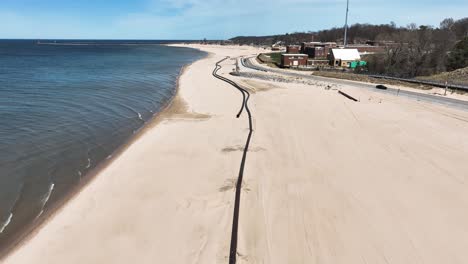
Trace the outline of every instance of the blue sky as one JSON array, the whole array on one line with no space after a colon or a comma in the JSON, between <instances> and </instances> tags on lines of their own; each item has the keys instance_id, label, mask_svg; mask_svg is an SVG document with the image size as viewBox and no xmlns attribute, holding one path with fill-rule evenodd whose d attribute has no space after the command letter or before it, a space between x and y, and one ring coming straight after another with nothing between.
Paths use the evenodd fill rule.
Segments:
<instances>
[{"instance_id":1,"label":"blue sky","mask_svg":"<svg viewBox=\"0 0 468 264\"><path fill-rule=\"evenodd\" d=\"M120 39L225 39L240 35L266 35L299 31L313 31L343 25L346 0L190 0L0 0L0 38L57 38ZM400 25L406 25L410 23L424 24L437 26L441 20L447 17L460 18L468 15L468 0L411 0L350 0L350 23L387 23L393 21Z\"/></svg>"}]
</instances>

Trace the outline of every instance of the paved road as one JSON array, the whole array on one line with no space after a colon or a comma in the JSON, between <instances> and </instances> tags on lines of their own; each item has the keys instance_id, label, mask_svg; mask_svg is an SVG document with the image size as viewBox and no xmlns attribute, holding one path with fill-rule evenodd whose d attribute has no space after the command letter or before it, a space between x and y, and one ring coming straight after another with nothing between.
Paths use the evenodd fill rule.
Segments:
<instances>
[{"instance_id":1,"label":"paved road","mask_svg":"<svg viewBox=\"0 0 468 264\"><path fill-rule=\"evenodd\" d=\"M352 81L329 78L317 76L306 75L302 73L298 73L292 72L288 70L269 68L262 66L256 64L251 61L252 57L251 58L241 59L243 66L251 69L266 72L276 73L288 76L295 77L299 77L312 80L319 81L325 81L343 85L353 86L353 87L369 89L378 92L394 95L404 96L408 98L414 99L419 101L423 101L440 104L468 111L468 101L459 100L455 99L432 95L403 90L398 91L398 89L389 88L386 90L380 90L375 88L375 84L357 83Z\"/></svg>"}]
</instances>

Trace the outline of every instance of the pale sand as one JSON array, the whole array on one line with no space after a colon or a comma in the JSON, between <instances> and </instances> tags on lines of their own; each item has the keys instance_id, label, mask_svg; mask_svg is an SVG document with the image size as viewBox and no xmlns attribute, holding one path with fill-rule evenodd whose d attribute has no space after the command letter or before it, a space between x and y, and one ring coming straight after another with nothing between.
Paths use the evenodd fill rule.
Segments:
<instances>
[{"instance_id":1,"label":"pale sand","mask_svg":"<svg viewBox=\"0 0 468 264\"><path fill-rule=\"evenodd\" d=\"M238 263L344 263L468 263L468 190L466 185L468 174L468 112L344 86L337 87L360 99L357 103L319 85L287 84L237 78L226 74L232 70L234 61L224 62L222 72L227 77L245 84L253 92L250 104L254 119L254 132L251 149L247 158L240 211ZM216 62L226 55L234 57L259 52L253 48L196 46L213 54L189 67L180 79L179 96L172 108L102 172L27 242L10 256L4 263L227 263L231 229L235 182L248 129L247 117L235 118L241 102L241 95L236 89L210 76Z\"/></svg>"}]
</instances>

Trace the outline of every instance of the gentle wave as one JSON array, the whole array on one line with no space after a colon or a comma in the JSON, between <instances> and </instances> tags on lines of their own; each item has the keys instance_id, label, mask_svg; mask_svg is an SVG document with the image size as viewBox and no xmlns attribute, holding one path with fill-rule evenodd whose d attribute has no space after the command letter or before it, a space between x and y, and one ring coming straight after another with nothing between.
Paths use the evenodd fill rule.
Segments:
<instances>
[{"instance_id":1,"label":"gentle wave","mask_svg":"<svg viewBox=\"0 0 468 264\"><path fill-rule=\"evenodd\" d=\"M7 226L10 224L13 217L13 215L11 212L8 218L5 223L4 223L0 229L0 234L3 233Z\"/></svg>"},{"instance_id":2,"label":"gentle wave","mask_svg":"<svg viewBox=\"0 0 468 264\"><path fill-rule=\"evenodd\" d=\"M91 166L91 159L89 158L87 158L88 163L87 164L85 168L85 169L89 169Z\"/></svg>"},{"instance_id":3,"label":"gentle wave","mask_svg":"<svg viewBox=\"0 0 468 264\"><path fill-rule=\"evenodd\" d=\"M0 192L8 186L13 186L16 190L7 192L7 202L1 203L0 214L6 218L0 220L0 227L4 230L6 225L4 221L11 211L12 215L8 218L9 229L0 239L0 247L15 239L18 228L33 221L48 211L52 202L63 198L82 177L86 177L88 173L106 159L111 159L118 147L130 140L132 134L141 130L146 122L164 107L175 93L175 82L181 66L201 57L203 53L194 50L165 47L122 47L128 45L148 45L152 42L134 43L130 41L125 42L75 41L23 41L7 42L0 40L0 56L2 76L0 83L0 116L4 117L0 129L1 139L6 151L0 152ZM17 196L21 201L12 203ZM91 47L99 45L115 47ZM20 186L28 183L25 189Z\"/></svg>"},{"instance_id":4,"label":"gentle wave","mask_svg":"<svg viewBox=\"0 0 468 264\"><path fill-rule=\"evenodd\" d=\"M39 214L36 218L40 217L43 213L46 205L49 200L54 189L55 185L53 182L49 187L49 189L47 193L44 196L41 202L42 202L42 205L41 210Z\"/></svg>"}]
</instances>

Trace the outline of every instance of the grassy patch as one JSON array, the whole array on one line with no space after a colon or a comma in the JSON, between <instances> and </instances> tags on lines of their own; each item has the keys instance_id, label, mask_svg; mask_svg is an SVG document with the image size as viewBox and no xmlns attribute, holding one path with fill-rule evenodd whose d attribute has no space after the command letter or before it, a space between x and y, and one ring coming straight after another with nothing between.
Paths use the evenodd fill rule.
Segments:
<instances>
[{"instance_id":1,"label":"grassy patch","mask_svg":"<svg viewBox=\"0 0 468 264\"><path fill-rule=\"evenodd\" d=\"M281 62L281 54L283 53L266 53L261 55L263 60L264 58L266 61L267 62L279 65Z\"/></svg>"},{"instance_id":2,"label":"grassy patch","mask_svg":"<svg viewBox=\"0 0 468 264\"><path fill-rule=\"evenodd\" d=\"M444 72L436 75L430 76L425 76L417 77L417 79L424 80L442 82L443 84L446 80L447 81L452 84L454 83L455 84L468 85L468 67L464 68L449 72Z\"/></svg>"}]
</instances>

